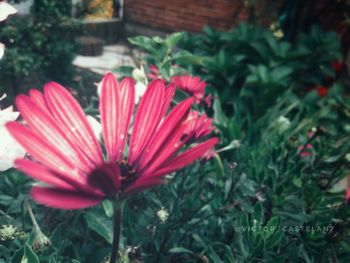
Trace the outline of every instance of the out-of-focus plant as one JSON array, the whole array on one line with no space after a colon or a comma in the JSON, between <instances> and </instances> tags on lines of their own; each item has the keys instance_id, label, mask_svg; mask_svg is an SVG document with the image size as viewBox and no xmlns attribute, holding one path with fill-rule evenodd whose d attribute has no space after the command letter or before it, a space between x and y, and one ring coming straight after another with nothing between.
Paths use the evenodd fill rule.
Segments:
<instances>
[{"instance_id":1,"label":"out-of-focus plant","mask_svg":"<svg viewBox=\"0 0 350 263\"><path fill-rule=\"evenodd\" d=\"M325 32L318 27L313 27L309 34L301 34L295 43L291 43L277 39L270 30L252 26L242 23L239 28L226 32L218 32L209 28L205 28L202 35L193 37L187 36L180 46L193 53L202 55L205 67L200 73L208 83L220 83L216 89L224 100L223 103L230 103L239 95L249 96L250 93L261 98L265 96L262 100L269 105L272 94L277 95L291 86L299 92L304 93L307 87L321 84L325 76L333 77L335 73L330 62L341 58L340 45L335 33ZM202 69L198 68L198 72Z\"/></svg>"},{"instance_id":2,"label":"out-of-focus plant","mask_svg":"<svg viewBox=\"0 0 350 263\"><path fill-rule=\"evenodd\" d=\"M300 34L298 40L293 43L281 40L275 36L270 30L242 23L238 28L225 32L216 31L208 27L204 28L203 34L191 36L185 33L176 33L165 39L157 37L151 38L141 36L130 39L131 43L141 48L151 55L145 57L146 63L145 68L150 71L149 66L153 63L159 70L159 76L168 79L174 75L182 75L187 70L196 75L200 75L209 85L209 90L218 94L226 112L232 112L233 105L237 99L247 110L252 111L252 117L259 116L282 94L291 87L297 94L302 95L336 76L336 72L331 62L341 60L342 56L338 39L335 33L326 32L315 26L308 34Z\"/></svg>"},{"instance_id":3,"label":"out-of-focus plant","mask_svg":"<svg viewBox=\"0 0 350 263\"><path fill-rule=\"evenodd\" d=\"M40 0L34 2L30 16L17 16L7 20L0 33L0 40L7 46L7 51L0 65L1 74L0 79L3 87L12 88L17 94L19 87L24 87L26 83L39 85L49 80L56 80L65 83L69 83L72 76L72 62L76 48L71 39L73 31L78 27L78 23L70 17L70 5L65 2L59 1L52 1Z\"/></svg>"},{"instance_id":4,"label":"out-of-focus plant","mask_svg":"<svg viewBox=\"0 0 350 263\"><path fill-rule=\"evenodd\" d=\"M5 1L1 1L0 4L0 22L2 22L7 19L8 16L16 13L18 11L10 5ZM4 50L5 48L4 44L0 42L0 59L2 58L4 54Z\"/></svg>"}]
</instances>

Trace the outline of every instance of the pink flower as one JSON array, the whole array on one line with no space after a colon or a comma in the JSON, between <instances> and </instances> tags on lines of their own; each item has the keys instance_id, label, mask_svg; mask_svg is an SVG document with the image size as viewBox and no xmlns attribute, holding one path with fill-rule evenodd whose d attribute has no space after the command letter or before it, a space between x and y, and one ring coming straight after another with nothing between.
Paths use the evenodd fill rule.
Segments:
<instances>
[{"instance_id":1,"label":"pink flower","mask_svg":"<svg viewBox=\"0 0 350 263\"><path fill-rule=\"evenodd\" d=\"M326 96L328 91L326 86L318 86L316 89L320 97L324 97Z\"/></svg>"},{"instance_id":2,"label":"pink flower","mask_svg":"<svg viewBox=\"0 0 350 263\"><path fill-rule=\"evenodd\" d=\"M345 196L345 202L349 204L350 202L350 187L348 188L347 188Z\"/></svg>"},{"instance_id":3,"label":"pink flower","mask_svg":"<svg viewBox=\"0 0 350 263\"><path fill-rule=\"evenodd\" d=\"M207 115L205 114L200 115L200 112L196 111L191 111L186 121L187 124L184 133L184 140L187 141L195 141L200 139L210 134L214 131L215 128L212 124L212 119L207 117Z\"/></svg>"},{"instance_id":4,"label":"pink flower","mask_svg":"<svg viewBox=\"0 0 350 263\"><path fill-rule=\"evenodd\" d=\"M149 79L154 80L158 79L160 75L159 74L159 69L153 64L151 64L150 67L151 72L146 74Z\"/></svg>"},{"instance_id":5,"label":"pink flower","mask_svg":"<svg viewBox=\"0 0 350 263\"><path fill-rule=\"evenodd\" d=\"M310 150L314 148L313 147L311 144L307 144L305 148L304 146L299 146L298 148L299 152L299 156L304 157L312 156L311 155L311 154Z\"/></svg>"},{"instance_id":6,"label":"pink flower","mask_svg":"<svg viewBox=\"0 0 350 263\"><path fill-rule=\"evenodd\" d=\"M209 96L204 97L203 101L205 105L209 108L211 107L212 103L212 101L213 99L211 94L207 95Z\"/></svg>"},{"instance_id":7,"label":"pink flower","mask_svg":"<svg viewBox=\"0 0 350 263\"><path fill-rule=\"evenodd\" d=\"M119 84L112 74L108 73L103 79L102 84L100 107L102 134L106 156L104 155L100 144L87 120L85 113L78 103L68 91L57 83L51 82L45 85L43 94L36 90L31 90L29 96L19 95L16 99L16 104L27 126L16 122L7 123L8 130L27 151L31 159L16 160L16 168L44 184L33 186L31 193L33 199L42 204L52 207L64 209L78 209L93 206L108 198L114 198L137 192L164 182L164 176L184 167L201 157L218 142L218 138L212 138L185 150L185 145L181 140L187 125L184 121L187 117L193 102L192 98L182 101L166 115L174 93L174 86L165 87L164 82L160 80L155 80L150 84L141 100L133 119L135 89L133 80L127 77ZM131 135L127 136L132 118L133 122Z\"/></svg>"},{"instance_id":8,"label":"pink flower","mask_svg":"<svg viewBox=\"0 0 350 263\"><path fill-rule=\"evenodd\" d=\"M331 62L332 68L333 68L335 72L340 72L343 68L344 64L339 60L334 60L332 61Z\"/></svg>"},{"instance_id":9,"label":"pink flower","mask_svg":"<svg viewBox=\"0 0 350 263\"><path fill-rule=\"evenodd\" d=\"M207 83L202 81L199 77L195 77L188 75L184 76L175 76L172 78L172 82L176 85L175 86L182 90L186 92L195 98L195 101L197 104L200 103L203 98L204 98L205 90Z\"/></svg>"}]
</instances>

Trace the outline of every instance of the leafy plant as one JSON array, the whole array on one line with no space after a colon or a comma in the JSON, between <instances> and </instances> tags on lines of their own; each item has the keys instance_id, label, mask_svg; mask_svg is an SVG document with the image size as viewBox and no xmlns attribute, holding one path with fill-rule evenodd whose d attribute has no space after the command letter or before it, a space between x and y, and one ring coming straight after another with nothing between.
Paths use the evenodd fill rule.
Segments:
<instances>
[{"instance_id":1,"label":"leafy plant","mask_svg":"<svg viewBox=\"0 0 350 263\"><path fill-rule=\"evenodd\" d=\"M1 74L0 78L2 85L2 89L5 85L9 91L11 88L15 94L29 84L41 85L50 80L55 80L65 84L70 83L73 71L72 62L76 48L75 44L71 40L72 32L77 29L79 24L70 17L70 6L63 2L57 1L53 1L39 0L34 2L30 16L25 16L13 17L7 20L0 33L0 40L5 43L7 48L5 56L0 65Z\"/></svg>"}]
</instances>

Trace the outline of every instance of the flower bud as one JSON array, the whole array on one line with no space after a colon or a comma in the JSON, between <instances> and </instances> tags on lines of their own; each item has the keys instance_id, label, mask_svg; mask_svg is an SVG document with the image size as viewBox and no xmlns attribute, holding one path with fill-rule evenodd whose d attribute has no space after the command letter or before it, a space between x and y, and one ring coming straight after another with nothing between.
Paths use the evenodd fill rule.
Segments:
<instances>
[{"instance_id":1,"label":"flower bud","mask_svg":"<svg viewBox=\"0 0 350 263\"><path fill-rule=\"evenodd\" d=\"M51 245L51 241L50 240L39 228L35 228L34 237L32 243L32 248L36 251L40 250L45 247Z\"/></svg>"}]
</instances>

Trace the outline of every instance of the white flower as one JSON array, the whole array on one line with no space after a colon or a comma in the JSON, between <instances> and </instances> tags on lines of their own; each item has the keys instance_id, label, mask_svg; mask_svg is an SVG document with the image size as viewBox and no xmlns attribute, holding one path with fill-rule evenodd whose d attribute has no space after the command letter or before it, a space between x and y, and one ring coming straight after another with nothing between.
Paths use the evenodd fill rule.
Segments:
<instances>
[{"instance_id":1,"label":"white flower","mask_svg":"<svg viewBox=\"0 0 350 263\"><path fill-rule=\"evenodd\" d=\"M4 54L5 48L4 44L0 43L0 60L2 58Z\"/></svg>"},{"instance_id":2,"label":"white flower","mask_svg":"<svg viewBox=\"0 0 350 263\"><path fill-rule=\"evenodd\" d=\"M2 225L0 229L0 239L1 241L12 240L14 239L17 233L17 227L16 227L12 225Z\"/></svg>"},{"instance_id":3,"label":"white flower","mask_svg":"<svg viewBox=\"0 0 350 263\"><path fill-rule=\"evenodd\" d=\"M161 209L156 212L158 213L156 213L158 218L163 225L167 220L169 216L169 214L167 210L163 207Z\"/></svg>"},{"instance_id":4,"label":"white flower","mask_svg":"<svg viewBox=\"0 0 350 263\"><path fill-rule=\"evenodd\" d=\"M143 82L147 84L147 77L144 69L142 65L140 69L139 68L135 68L132 73L133 78L137 81L139 81Z\"/></svg>"},{"instance_id":5,"label":"white flower","mask_svg":"<svg viewBox=\"0 0 350 263\"><path fill-rule=\"evenodd\" d=\"M137 81L135 87L135 104L137 104L145 92L147 88L147 87L143 82L139 81Z\"/></svg>"},{"instance_id":6,"label":"white flower","mask_svg":"<svg viewBox=\"0 0 350 263\"><path fill-rule=\"evenodd\" d=\"M345 156L346 161L350 162L350 153L347 153Z\"/></svg>"},{"instance_id":7,"label":"white flower","mask_svg":"<svg viewBox=\"0 0 350 263\"><path fill-rule=\"evenodd\" d=\"M283 116L280 116L276 121L275 126L279 133L282 133L290 128L291 124L290 120L287 118Z\"/></svg>"},{"instance_id":8,"label":"white flower","mask_svg":"<svg viewBox=\"0 0 350 263\"><path fill-rule=\"evenodd\" d=\"M236 140L236 139L232 141L231 144L233 149L239 149L241 145L241 141L240 140Z\"/></svg>"},{"instance_id":9,"label":"white flower","mask_svg":"<svg viewBox=\"0 0 350 263\"><path fill-rule=\"evenodd\" d=\"M96 137L99 139L101 138L102 131L102 127L100 123L93 117L89 115L88 114L87 119Z\"/></svg>"},{"instance_id":10,"label":"white flower","mask_svg":"<svg viewBox=\"0 0 350 263\"><path fill-rule=\"evenodd\" d=\"M17 10L5 1L0 1L0 22L6 20L8 16L16 13L17 11Z\"/></svg>"},{"instance_id":11,"label":"white flower","mask_svg":"<svg viewBox=\"0 0 350 263\"><path fill-rule=\"evenodd\" d=\"M16 159L24 157L25 153L26 153L24 149L19 145L9 133L4 125L9 121L13 121L17 119L20 113L14 112L12 106L2 110L0 108L0 146L1 144L0 151L0 171L4 171L13 167L13 164ZM1 100L7 96L3 95L0 99Z\"/></svg>"}]
</instances>

